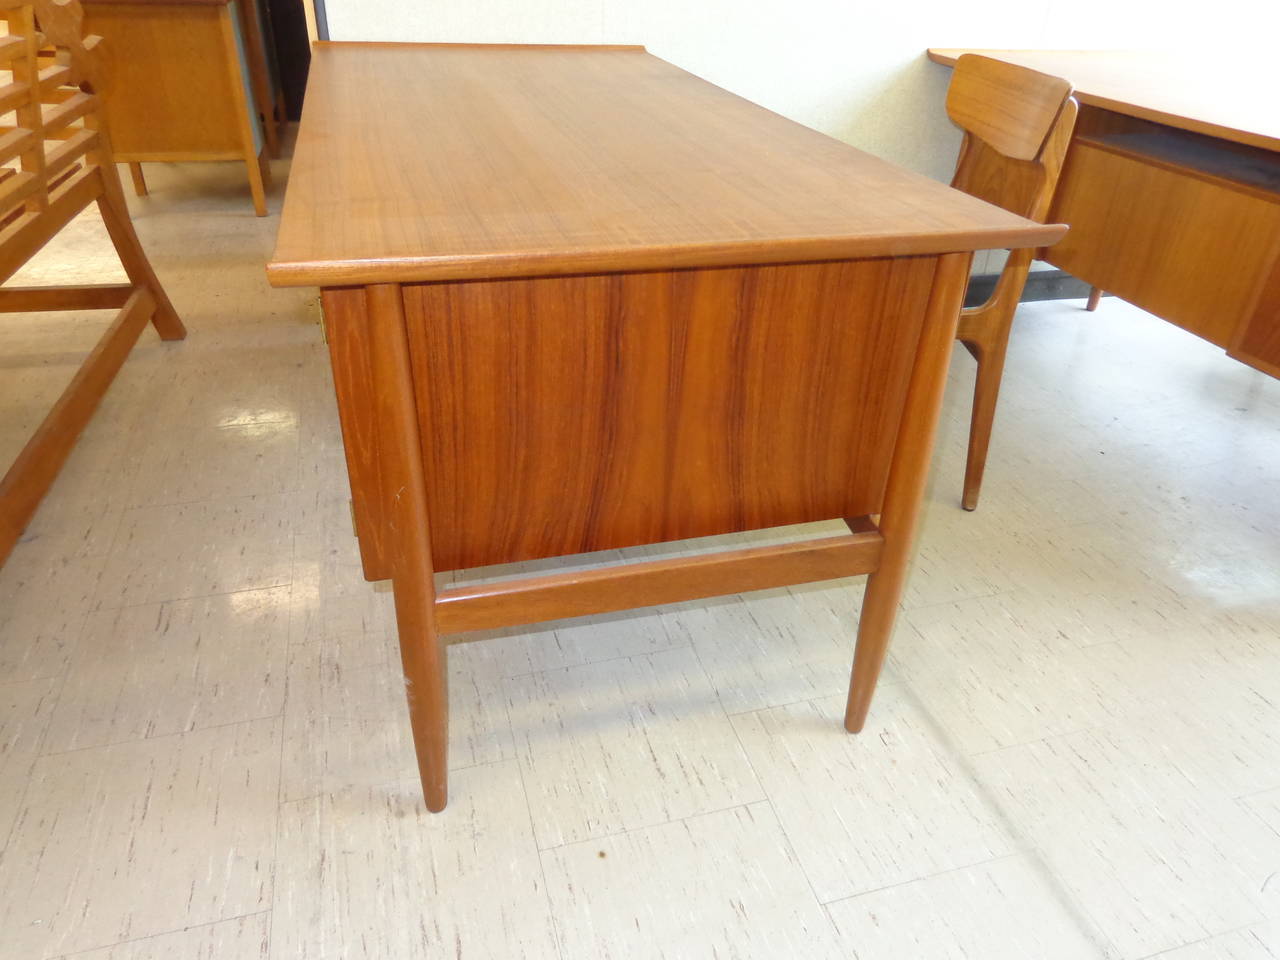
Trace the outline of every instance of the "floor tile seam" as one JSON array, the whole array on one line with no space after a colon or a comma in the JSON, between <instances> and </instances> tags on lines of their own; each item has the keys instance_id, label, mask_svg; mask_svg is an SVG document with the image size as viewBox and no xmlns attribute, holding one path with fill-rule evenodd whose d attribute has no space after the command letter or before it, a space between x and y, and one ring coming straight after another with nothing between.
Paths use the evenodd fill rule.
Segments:
<instances>
[{"instance_id":1,"label":"floor tile seam","mask_svg":"<svg viewBox=\"0 0 1280 960\"><path fill-rule=\"evenodd\" d=\"M1072 894L1067 883L1053 868L1044 850L1018 818L1012 814L974 767L969 756L962 752L947 734L945 727L907 683L906 688L913 705L926 724L931 739L954 760L969 787L987 810L993 814L1012 846L1010 853L1024 855L1033 869L1046 883L1052 896L1081 935L1099 948L1105 957L1119 957L1122 953L1106 934L1092 912Z\"/></svg>"},{"instance_id":2,"label":"floor tile seam","mask_svg":"<svg viewBox=\"0 0 1280 960\"><path fill-rule=\"evenodd\" d=\"M239 594L278 589L292 586L294 582L291 570L289 579L282 582L258 585L232 590L214 592L146 600L141 602L128 604L91 606L88 615L129 610L143 607L185 602L220 597L227 597Z\"/></svg>"},{"instance_id":3,"label":"floor tile seam","mask_svg":"<svg viewBox=\"0 0 1280 960\"><path fill-rule=\"evenodd\" d=\"M135 938L110 942L89 947L67 954L56 954L49 960L73 960L86 954L103 950L112 950L119 947L142 943L162 937L207 928L217 925L269 914L272 912L268 909L252 911L232 916L162 931Z\"/></svg>"},{"instance_id":4,"label":"floor tile seam","mask_svg":"<svg viewBox=\"0 0 1280 960\"><path fill-rule=\"evenodd\" d=\"M616 839L638 832L687 822L702 817L707 817L770 802L766 796L753 800L740 802L709 810L699 811L667 820L654 821L641 823L605 834L578 838L544 847L538 847L539 854L551 853L576 845L593 844Z\"/></svg>"},{"instance_id":5,"label":"floor tile seam","mask_svg":"<svg viewBox=\"0 0 1280 960\"><path fill-rule=\"evenodd\" d=\"M43 752L37 755L37 760L49 760L93 750L102 750L134 744L150 743L173 738L186 736L274 719L283 719L283 709L275 713L229 721L190 729L159 734L152 736L117 740L102 744L94 744L53 752Z\"/></svg>"},{"instance_id":6,"label":"floor tile seam","mask_svg":"<svg viewBox=\"0 0 1280 960\"><path fill-rule=\"evenodd\" d=\"M615 656L597 660L584 661L579 663L548 667L513 675L505 675L501 678L504 684L509 681L524 680L541 675L607 664L670 652L676 650L693 647L693 643L690 641L659 649L649 650ZM493 639L502 640L509 638L499 637L470 642L486 642ZM462 644L449 644L453 646Z\"/></svg>"}]
</instances>

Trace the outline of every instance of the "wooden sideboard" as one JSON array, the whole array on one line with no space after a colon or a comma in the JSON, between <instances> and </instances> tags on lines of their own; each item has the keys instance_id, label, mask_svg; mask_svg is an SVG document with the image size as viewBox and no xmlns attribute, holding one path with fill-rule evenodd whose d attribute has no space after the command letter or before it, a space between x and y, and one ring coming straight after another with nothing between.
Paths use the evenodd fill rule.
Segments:
<instances>
[{"instance_id":1,"label":"wooden sideboard","mask_svg":"<svg viewBox=\"0 0 1280 960\"><path fill-rule=\"evenodd\" d=\"M1065 240L1043 254L1045 260L1099 288L1115 294L1227 350L1232 357L1280 377L1280 100L1274 66L1165 53L1121 51L932 50L929 57L948 66L963 52L979 53L1063 77L1073 84L1081 109L1050 217L1072 227Z\"/></svg>"}]
</instances>

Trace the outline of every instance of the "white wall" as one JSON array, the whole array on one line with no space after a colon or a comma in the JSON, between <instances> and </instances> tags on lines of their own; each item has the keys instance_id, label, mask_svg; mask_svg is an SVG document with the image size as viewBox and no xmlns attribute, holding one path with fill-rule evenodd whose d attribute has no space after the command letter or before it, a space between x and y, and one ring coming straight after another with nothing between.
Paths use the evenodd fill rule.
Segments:
<instances>
[{"instance_id":1,"label":"white wall","mask_svg":"<svg viewBox=\"0 0 1280 960\"><path fill-rule=\"evenodd\" d=\"M336 40L562 43L641 43L656 55L776 111L920 172L947 179L959 140L941 108L950 71L926 61L922 52L930 46L1090 48L1095 47L1145 47L1266 42L1280 36L1280 0L1216 0L1211 4L1179 0L745 0L325 0L331 37Z\"/></svg>"}]
</instances>

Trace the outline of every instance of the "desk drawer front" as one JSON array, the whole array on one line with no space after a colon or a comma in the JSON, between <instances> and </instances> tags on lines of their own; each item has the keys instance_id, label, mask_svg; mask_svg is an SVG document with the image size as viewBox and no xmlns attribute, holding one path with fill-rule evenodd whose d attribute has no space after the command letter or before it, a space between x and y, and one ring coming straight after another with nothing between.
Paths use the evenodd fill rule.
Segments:
<instances>
[{"instance_id":1,"label":"desk drawer front","mask_svg":"<svg viewBox=\"0 0 1280 960\"><path fill-rule=\"evenodd\" d=\"M934 258L908 259L418 285L403 288L423 438L433 554L438 569L453 569L878 512L936 262Z\"/></svg>"},{"instance_id":2,"label":"desk drawer front","mask_svg":"<svg viewBox=\"0 0 1280 960\"><path fill-rule=\"evenodd\" d=\"M1229 345L1253 304L1280 231L1280 194L1230 183L1187 169L1179 169L1164 160L1122 153L1086 140L1076 140L1067 159L1051 218L1071 224L1067 236L1047 253L1050 262L1096 286L1116 294L1222 347Z\"/></svg>"}]
</instances>

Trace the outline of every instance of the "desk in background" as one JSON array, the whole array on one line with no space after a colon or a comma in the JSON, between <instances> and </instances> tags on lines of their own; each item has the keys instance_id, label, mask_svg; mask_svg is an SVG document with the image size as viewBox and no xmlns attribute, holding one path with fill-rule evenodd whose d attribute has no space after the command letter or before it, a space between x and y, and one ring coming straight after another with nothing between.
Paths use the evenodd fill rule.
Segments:
<instances>
[{"instance_id":1,"label":"desk in background","mask_svg":"<svg viewBox=\"0 0 1280 960\"><path fill-rule=\"evenodd\" d=\"M964 52L978 53L1063 77L1072 83L1082 108L1049 218L1071 225L1068 237L1043 255L1048 262L1226 349L1230 355L1274 376L1280 376L1280 85L1273 65L1254 67L1245 62L1218 63L1199 55L1124 51L929 50L932 60L949 66Z\"/></svg>"},{"instance_id":2,"label":"desk in background","mask_svg":"<svg viewBox=\"0 0 1280 960\"><path fill-rule=\"evenodd\" d=\"M879 673L904 579L972 250L1052 244L1065 228L1028 221L792 123L636 49L348 44L317 44L270 280L278 286L320 286L366 578L392 579L413 730L427 806L438 811L445 803L447 697L441 635L869 573L845 726L860 730ZM843 536L435 590L434 573L843 517L849 525Z\"/></svg>"},{"instance_id":3,"label":"desk in background","mask_svg":"<svg viewBox=\"0 0 1280 960\"><path fill-rule=\"evenodd\" d=\"M128 162L138 193L146 193L141 162L244 161L256 214L266 216L265 190L271 180L265 154L278 155L277 110L283 121L280 96L273 84L258 0L84 0L86 32L104 37L105 71L112 81L105 95L107 118L118 162Z\"/></svg>"}]
</instances>

